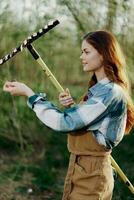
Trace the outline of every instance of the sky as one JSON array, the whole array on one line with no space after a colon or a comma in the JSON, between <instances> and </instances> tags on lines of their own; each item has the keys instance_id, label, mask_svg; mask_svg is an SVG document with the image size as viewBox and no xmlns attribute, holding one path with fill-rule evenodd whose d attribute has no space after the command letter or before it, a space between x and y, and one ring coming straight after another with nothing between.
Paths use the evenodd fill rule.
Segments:
<instances>
[{"instance_id":1,"label":"sky","mask_svg":"<svg viewBox=\"0 0 134 200\"><path fill-rule=\"evenodd\" d=\"M33 12L35 13L35 17L37 16L41 16L43 17L46 13L46 15L50 13L54 13L54 17L55 16L60 19L61 23L62 21L63 23L66 18L66 16L64 15L58 15L58 11L56 14L57 7L56 2L55 0L49 0L47 4L49 5L45 7L43 1L31 0L9 0L10 2L10 9L15 13L13 14L17 16L18 20L26 20L30 17Z\"/></svg>"},{"instance_id":2,"label":"sky","mask_svg":"<svg viewBox=\"0 0 134 200\"><path fill-rule=\"evenodd\" d=\"M59 7L56 3L56 0L13 0L3 0L0 2L1 10L3 9L6 2L7 2L10 4L10 8L12 11L14 15L15 20L21 21L23 22L24 21L28 22L28 19L31 23L31 28L34 27L37 22L39 15L43 20L44 15L47 15L54 16L54 19L58 19L61 23L60 27L72 27L73 29L73 22L70 26L71 19L72 20L70 16L66 16L66 13L59 14ZM124 23L125 18L125 13L124 14L124 15L118 15L116 22L117 24L117 28L116 26L117 32L120 32L121 31L122 23ZM129 14L130 14L130 21L134 20L134 13L132 8ZM106 14L106 10L105 5L102 4L100 12ZM133 7L134 7L134 0L128 0L127 3L132 5L130 6ZM119 4L124 0L116 0L118 3ZM101 0L96 0L96 2L99 1L98 5L100 5ZM130 24L133 26L134 22ZM117 12L124 12L120 10L120 11ZM99 6L98 9L100 9ZM34 14L34 18L33 16Z\"/></svg>"}]
</instances>

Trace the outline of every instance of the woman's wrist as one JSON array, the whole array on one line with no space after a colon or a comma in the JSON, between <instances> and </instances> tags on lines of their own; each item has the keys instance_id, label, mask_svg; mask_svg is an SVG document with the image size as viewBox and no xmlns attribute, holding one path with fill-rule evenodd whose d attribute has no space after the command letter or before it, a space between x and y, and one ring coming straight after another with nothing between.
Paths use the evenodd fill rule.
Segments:
<instances>
[{"instance_id":1,"label":"woman's wrist","mask_svg":"<svg viewBox=\"0 0 134 200\"><path fill-rule=\"evenodd\" d=\"M26 92L26 96L29 97L34 95L35 93L29 88Z\"/></svg>"}]
</instances>

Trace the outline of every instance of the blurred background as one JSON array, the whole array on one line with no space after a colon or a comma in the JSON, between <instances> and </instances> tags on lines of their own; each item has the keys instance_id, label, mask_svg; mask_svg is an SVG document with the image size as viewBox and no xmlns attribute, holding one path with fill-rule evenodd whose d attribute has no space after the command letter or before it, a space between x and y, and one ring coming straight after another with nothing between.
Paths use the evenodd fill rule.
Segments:
<instances>
[{"instance_id":1,"label":"blurred background","mask_svg":"<svg viewBox=\"0 0 134 200\"><path fill-rule=\"evenodd\" d=\"M127 72L131 83L132 91L132 96L134 96L134 24L134 0L128 0L48 0L0 0L0 36L1 40L0 47L0 58L7 54L17 46L19 46L24 39L47 24L49 20L58 19L60 24L44 36L37 40L33 45L37 50L50 69L64 88L68 87L76 102L78 102L80 98L87 89L87 85L90 75L83 72L79 57L81 53L81 43L83 35L90 31L104 29L112 31L118 40L124 52L127 63ZM25 97L13 97L1 90L5 81L15 79L23 82L27 84L36 92L46 92L49 100L61 108L58 101L58 92L42 71L42 70L34 60L28 51L23 51L0 67L0 108L1 112L0 117L0 200L45 200L57 200L61 199L64 180L68 164L69 155L66 145L66 135L59 133L58 134L44 126L36 117L34 113L27 106ZM134 130L132 129L131 134L125 137L121 143L114 149L112 155L133 184L134 184ZM121 180L117 178L114 191L113 200L132 200L134 197Z\"/></svg>"}]
</instances>

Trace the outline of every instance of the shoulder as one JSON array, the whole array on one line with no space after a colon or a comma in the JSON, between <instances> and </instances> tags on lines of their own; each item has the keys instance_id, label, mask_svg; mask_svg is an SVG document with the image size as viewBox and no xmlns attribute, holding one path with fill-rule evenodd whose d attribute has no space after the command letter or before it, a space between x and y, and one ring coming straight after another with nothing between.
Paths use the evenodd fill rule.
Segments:
<instances>
[{"instance_id":1,"label":"shoulder","mask_svg":"<svg viewBox=\"0 0 134 200\"><path fill-rule=\"evenodd\" d=\"M119 101L122 101L127 102L125 92L123 88L119 85L115 83L113 85L112 94L113 92L113 97Z\"/></svg>"},{"instance_id":2,"label":"shoulder","mask_svg":"<svg viewBox=\"0 0 134 200\"><path fill-rule=\"evenodd\" d=\"M110 82L106 84L102 84L98 83L100 84L96 87L96 89L93 94L93 95L95 98L106 99L111 99L113 97L114 93L113 88L114 90L114 83L112 82Z\"/></svg>"},{"instance_id":3,"label":"shoulder","mask_svg":"<svg viewBox=\"0 0 134 200\"><path fill-rule=\"evenodd\" d=\"M109 96L112 92L114 83L112 82L108 82L110 83L104 84L98 83L96 86L90 89L93 96L97 97L102 96L104 96L109 94Z\"/></svg>"},{"instance_id":4,"label":"shoulder","mask_svg":"<svg viewBox=\"0 0 134 200\"><path fill-rule=\"evenodd\" d=\"M125 92L122 87L118 84L113 82L111 82L107 84L102 86L101 88L102 89L98 91L98 95L99 93L101 94L108 97L113 97L111 98L120 100L124 99L125 101Z\"/></svg>"},{"instance_id":5,"label":"shoulder","mask_svg":"<svg viewBox=\"0 0 134 200\"><path fill-rule=\"evenodd\" d=\"M113 82L109 82L108 84L102 85L100 84L93 96L93 98L98 99L101 101L102 101L103 104L107 106L108 105L113 104L117 104L121 102L125 102L124 103L126 102L125 94L121 86Z\"/></svg>"}]
</instances>

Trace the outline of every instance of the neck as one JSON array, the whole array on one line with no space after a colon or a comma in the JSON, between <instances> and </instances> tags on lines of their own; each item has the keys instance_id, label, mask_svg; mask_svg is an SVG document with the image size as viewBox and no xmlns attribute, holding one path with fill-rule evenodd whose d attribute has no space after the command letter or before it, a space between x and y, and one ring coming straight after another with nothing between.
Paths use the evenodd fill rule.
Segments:
<instances>
[{"instance_id":1,"label":"neck","mask_svg":"<svg viewBox=\"0 0 134 200\"><path fill-rule=\"evenodd\" d=\"M103 67L95 71L96 79L97 77L97 82L107 77L107 75L106 75Z\"/></svg>"}]
</instances>

